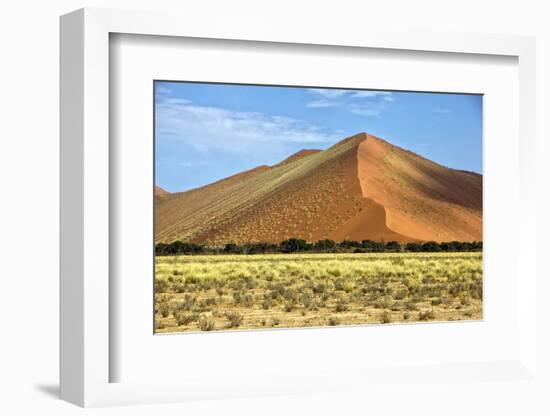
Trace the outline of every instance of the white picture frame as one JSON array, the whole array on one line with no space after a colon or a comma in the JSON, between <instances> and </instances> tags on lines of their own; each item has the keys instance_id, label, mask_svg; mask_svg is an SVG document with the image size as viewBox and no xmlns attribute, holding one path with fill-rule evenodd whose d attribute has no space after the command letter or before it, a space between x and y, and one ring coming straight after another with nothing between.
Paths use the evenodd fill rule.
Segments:
<instances>
[{"instance_id":1,"label":"white picture frame","mask_svg":"<svg viewBox=\"0 0 550 416\"><path fill-rule=\"evenodd\" d=\"M492 380L538 383L536 352L537 342L536 279L536 250L529 249L536 240L536 196L534 186L536 132L535 127L535 42L533 38L501 35L384 31L366 28L330 34L323 27L302 32L298 28L286 27L284 31L276 23L240 25L238 30L229 22L220 19L215 25L206 25L185 15L100 9L83 9L61 17L61 354L61 398L84 407L176 401L211 398L282 394L317 393L325 391L353 390L360 392L362 387L408 379L410 373L428 385L436 380L459 380L466 383L479 384L490 374ZM110 233L110 172L113 168L109 153L109 80L109 36L116 33L139 35L233 40L342 47L372 48L463 54L503 55L517 58L519 69L519 190L520 200L518 259L517 270L523 270L517 293L518 346L507 360L419 365L413 369L370 368L369 371L337 369L323 377L316 373L301 374L281 373L265 379L227 385L228 379L221 376L219 381L196 378L175 381L113 382L110 367L117 358L110 346L110 310L114 308L109 277L112 266L109 249Z\"/></svg>"}]
</instances>

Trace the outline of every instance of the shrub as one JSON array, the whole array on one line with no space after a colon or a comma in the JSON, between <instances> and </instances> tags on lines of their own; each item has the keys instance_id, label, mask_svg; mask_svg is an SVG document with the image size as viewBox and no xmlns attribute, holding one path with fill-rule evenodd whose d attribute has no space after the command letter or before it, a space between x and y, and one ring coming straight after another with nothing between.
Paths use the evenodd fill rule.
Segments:
<instances>
[{"instance_id":1,"label":"shrub","mask_svg":"<svg viewBox=\"0 0 550 416\"><path fill-rule=\"evenodd\" d=\"M431 310L424 310L419 312L418 320L421 321L425 321L435 319L435 313L432 308Z\"/></svg>"},{"instance_id":2,"label":"shrub","mask_svg":"<svg viewBox=\"0 0 550 416\"><path fill-rule=\"evenodd\" d=\"M343 299L339 299L336 305L336 312L343 312L348 310L349 309L348 302L345 300Z\"/></svg>"},{"instance_id":3,"label":"shrub","mask_svg":"<svg viewBox=\"0 0 550 416\"><path fill-rule=\"evenodd\" d=\"M215 325L214 321L206 317L201 317L198 322L200 330L203 331L211 331L215 329Z\"/></svg>"},{"instance_id":4,"label":"shrub","mask_svg":"<svg viewBox=\"0 0 550 416\"><path fill-rule=\"evenodd\" d=\"M166 318L170 315L171 311L171 308L169 303L167 302L163 302L158 305L158 310L162 317Z\"/></svg>"},{"instance_id":5,"label":"shrub","mask_svg":"<svg viewBox=\"0 0 550 416\"><path fill-rule=\"evenodd\" d=\"M330 317L328 320L328 325L333 326L339 325L340 323L339 319L335 317Z\"/></svg>"},{"instance_id":6,"label":"shrub","mask_svg":"<svg viewBox=\"0 0 550 416\"><path fill-rule=\"evenodd\" d=\"M445 307L449 307L453 302L453 298L450 296L444 296L441 298L441 302Z\"/></svg>"},{"instance_id":7,"label":"shrub","mask_svg":"<svg viewBox=\"0 0 550 416\"><path fill-rule=\"evenodd\" d=\"M158 293L164 293L169 291L170 285L166 280L159 279L155 279L155 292Z\"/></svg>"},{"instance_id":8,"label":"shrub","mask_svg":"<svg viewBox=\"0 0 550 416\"><path fill-rule=\"evenodd\" d=\"M382 242L378 242L374 243L371 251L374 252L384 252L385 250L385 244Z\"/></svg>"},{"instance_id":9,"label":"shrub","mask_svg":"<svg viewBox=\"0 0 550 416\"><path fill-rule=\"evenodd\" d=\"M372 251L376 244L374 241L370 240L363 240L361 243L361 247L367 251Z\"/></svg>"},{"instance_id":10,"label":"shrub","mask_svg":"<svg viewBox=\"0 0 550 416\"><path fill-rule=\"evenodd\" d=\"M271 308L272 306L272 298L269 296L264 295L264 299L262 303L262 308L265 310L267 310Z\"/></svg>"},{"instance_id":11,"label":"shrub","mask_svg":"<svg viewBox=\"0 0 550 416\"><path fill-rule=\"evenodd\" d=\"M336 246L336 243L332 240L324 239L326 240L320 240L316 242L313 246L315 250L324 251L329 251L333 250Z\"/></svg>"},{"instance_id":12,"label":"shrub","mask_svg":"<svg viewBox=\"0 0 550 416\"><path fill-rule=\"evenodd\" d=\"M387 294L384 297L382 304L382 307L387 309L391 309L393 306L394 305L393 298L391 295Z\"/></svg>"},{"instance_id":13,"label":"shrub","mask_svg":"<svg viewBox=\"0 0 550 416\"><path fill-rule=\"evenodd\" d=\"M254 299L252 295L250 294L246 294L242 299L242 303L243 303L245 307L250 308L252 307L254 303Z\"/></svg>"},{"instance_id":14,"label":"shrub","mask_svg":"<svg viewBox=\"0 0 550 416\"><path fill-rule=\"evenodd\" d=\"M187 325L192 322L196 321L198 317L196 314L183 312L178 312L175 314L175 318L178 326Z\"/></svg>"},{"instance_id":15,"label":"shrub","mask_svg":"<svg viewBox=\"0 0 550 416\"><path fill-rule=\"evenodd\" d=\"M165 255L166 253L166 247L169 245L165 243L157 243L155 247L155 254L158 255Z\"/></svg>"},{"instance_id":16,"label":"shrub","mask_svg":"<svg viewBox=\"0 0 550 416\"><path fill-rule=\"evenodd\" d=\"M243 294L240 290L235 290L233 293L233 297L234 303L238 305L239 304L242 302Z\"/></svg>"},{"instance_id":17,"label":"shrub","mask_svg":"<svg viewBox=\"0 0 550 416\"><path fill-rule=\"evenodd\" d=\"M471 303L471 299L469 295L464 295L461 299L461 304L465 306L469 306Z\"/></svg>"},{"instance_id":18,"label":"shrub","mask_svg":"<svg viewBox=\"0 0 550 416\"><path fill-rule=\"evenodd\" d=\"M405 250L411 252L419 252L423 249L422 248L421 244L417 243L407 243L405 247Z\"/></svg>"},{"instance_id":19,"label":"shrub","mask_svg":"<svg viewBox=\"0 0 550 416\"><path fill-rule=\"evenodd\" d=\"M233 243L229 243L225 245L223 251L226 253L231 253L233 254L242 253L242 249L237 245Z\"/></svg>"},{"instance_id":20,"label":"shrub","mask_svg":"<svg viewBox=\"0 0 550 416\"><path fill-rule=\"evenodd\" d=\"M475 299L482 300L483 298L483 287L481 282L474 282L470 285L470 289L469 291L471 296Z\"/></svg>"},{"instance_id":21,"label":"shrub","mask_svg":"<svg viewBox=\"0 0 550 416\"><path fill-rule=\"evenodd\" d=\"M407 297L408 293L408 290L406 289L399 289L393 294L393 298L396 300L402 300Z\"/></svg>"},{"instance_id":22,"label":"shrub","mask_svg":"<svg viewBox=\"0 0 550 416\"><path fill-rule=\"evenodd\" d=\"M186 295L183 302L178 305L178 309L181 310L191 310L195 304L195 298L193 298L189 295Z\"/></svg>"},{"instance_id":23,"label":"shrub","mask_svg":"<svg viewBox=\"0 0 550 416\"><path fill-rule=\"evenodd\" d=\"M295 306L293 301L290 301L286 303L284 307L285 312L290 312L294 309L294 305Z\"/></svg>"},{"instance_id":24,"label":"shrub","mask_svg":"<svg viewBox=\"0 0 550 416\"><path fill-rule=\"evenodd\" d=\"M380 316L380 321L382 324L386 324L391 322L391 315L388 311L384 311Z\"/></svg>"},{"instance_id":25,"label":"shrub","mask_svg":"<svg viewBox=\"0 0 550 416\"><path fill-rule=\"evenodd\" d=\"M341 276L342 273L340 269L336 268L331 268L327 270L329 274L335 277L337 277ZM337 279L340 281L341 281L341 279ZM338 290L340 290L339 288Z\"/></svg>"},{"instance_id":26,"label":"shrub","mask_svg":"<svg viewBox=\"0 0 550 416\"><path fill-rule=\"evenodd\" d=\"M300 302L302 303L304 307L309 309L311 306L313 302L313 299L310 293L306 292L302 294L302 295L300 298Z\"/></svg>"},{"instance_id":27,"label":"shrub","mask_svg":"<svg viewBox=\"0 0 550 416\"><path fill-rule=\"evenodd\" d=\"M235 311L231 311L226 313L226 317L229 321L229 324L231 328L235 328L240 326L241 325L243 320L243 316L239 313Z\"/></svg>"},{"instance_id":28,"label":"shrub","mask_svg":"<svg viewBox=\"0 0 550 416\"><path fill-rule=\"evenodd\" d=\"M186 284L178 282L172 285L173 289L176 293L185 293L183 292L194 290L194 288L192 287L188 287Z\"/></svg>"},{"instance_id":29,"label":"shrub","mask_svg":"<svg viewBox=\"0 0 550 416\"><path fill-rule=\"evenodd\" d=\"M399 252L401 251L401 246L399 242L395 241L390 241L386 243L385 249L386 251Z\"/></svg>"},{"instance_id":30,"label":"shrub","mask_svg":"<svg viewBox=\"0 0 550 416\"><path fill-rule=\"evenodd\" d=\"M313 289L314 293L324 293L326 290L326 285L323 283L318 283Z\"/></svg>"},{"instance_id":31,"label":"shrub","mask_svg":"<svg viewBox=\"0 0 550 416\"><path fill-rule=\"evenodd\" d=\"M458 283L455 283L450 287L449 292L451 295L456 296L465 289L464 284L460 282L456 282Z\"/></svg>"},{"instance_id":32,"label":"shrub","mask_svg":"<svg viewBox=\"0 0 550 416\"><path fill-rule=\"evenodd\" d=\"M283 295L284 299L289 301L296 302L299 296L298 292L294 289L290 288L286 288L288 289L285 289Z\"/></svg>"},{"instance_id":33,"label":"shrub","mask_svg":"<svg viewBox=\"0 0 550 416\"><path fill-rule=\"evenodd\" d=\"M183 242L178 240L173 242L169 244L164 247L164 254L177 254L181 253L188 254L193 254L198 253L203 251L204 247L196 244Z\"/></svg>"},{"instance_id":34,"label":"shrub","mask_svg":"<svg viewBox=\"0 0 550 416\"><path fill-rule=\"evenodd\" d=\"M204 300L204 304L207 306L211 306L216 305L217 302L215 298L213 297L209 297Z\"/></svg>"},{"instance_id":35,"label":"shrub","mask_svg":"<svg viewBox=\"0 0 550 416\"><path fill-rule=\"evenodd\" d=\"M290 239L282 241L280 244L280 250L285 253L291 253L300 251L304 251L307 247L307 244L305 240L293 238L290 238Z\"/></svg>"},{"instance_id":36,"label":"shrub","mask_svg":"<svg viewBox=\"0 0 550 416\"><path fill-rule=\"evenodd\" d=\"M422 251L429 252L440 252L441 250L440 244L434 241L429 241L423 244L422 245Z\"/></svg>"},{"instance_id":37,"label":"shrub","mask_svg":"<svg viewBox=\"0 0 550 416\"><path fill-rule=\"evenodd\" d=\"M358 248L362 246L362 243L361 243L357 241L347 240L342 240L338 245L339 247L347 249L352 248Z\"/></svg>"}]
</instances>

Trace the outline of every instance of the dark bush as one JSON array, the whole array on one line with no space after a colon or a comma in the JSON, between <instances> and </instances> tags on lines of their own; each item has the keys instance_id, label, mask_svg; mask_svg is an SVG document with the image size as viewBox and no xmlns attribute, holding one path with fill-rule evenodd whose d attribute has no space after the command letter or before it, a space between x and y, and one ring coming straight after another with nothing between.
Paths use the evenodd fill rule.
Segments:
<instances>
[{"instance_id":1,"label":"dark bush","mask_svg":"<svg viewBox=\"0 0 550 416\"><path fill-rule=\"evenodd\" d=\"M309 252L352 252L356 253L373 252L399 252L403 251L412 252L457 252L482 251L483 245L482 241L462 242L458 241L442 242L429 241L424 243L410 242L402 245L397 241L390 241L386 243L382 241L365 240L361 242L350 240L345 240L338 243L332 240L326 239L320 240L314 243L309 243L302 239L296 238L290 238L278 244L264 242L250 243L239 245L232 242L225 244L224 248L216 247L209 247L177 240L169 244L159 242L155 247L155 255L202 254L251 254Z\"/></svg>"},{"instance_id":2,"label":"dark bush","mask_svg":"<svg viewBox=\"0 0 550 416\"><path fill-rule=\"evenodd\" d=\"M307 244L305 240L295 238L291 238L289 239L284 241L280 243L280 250L285 253L292 253L294 252L305 251Z\"/></svg>"},{"instance_id":3,"label":"dark bush","mask_svg":"<svg viewBox=\"0 0 550 416\"><path fill-rule=\"evenodd\" d=\"M385 250L385 244L382 242L375 242L372 249L372 252L384 252Z\"/></svg>"},{"instance_id":4,"label":"dark bush","mask_svg":"<svg viewBox=\"0 0 550 416\"><path fill-rule=\"evenodd\" d=\"M407 243L405 246L405 250L411 252L420 252L422 249L422 245L418 243L410 242L412 243Z\"/></svg>"},{"instance_id":5,"label":"dark bush","mask_svg":"<svg viewBox=\"0 0 550 416\"><path fill-rule=\"evenodd\" d=\"M226 253L234 254L238 253L242 253L242 251L240 247L237 244L233 243L227 243L224 247L223 251Z\"/></svg>"},{"instance_id":6,"label":"dark bush","mask_svg":"<svg viewBox=\"0 0 550 416\"><path fill-rule=\"evenodd\" d=\"M386 251L399 252L401 251L401 244L396 241L390 241L386 243L385 249Z\"/></svg>"},{"instance_id":7,"label":"dark bush","mask_svg":"<svg viewBox=\"0 0 550 416\"><path fill-rule=\"evenodd\" d=\"M314 249L320 251L329 251L333 250L336 246L336 244L333 240L325 239L324 240L320 240L316 242L313 246Z\"/></svg>"},{"instance_id":8,"label":"dark bush","mask_svg":"<svg viewBox=\"0 0 550 416\"><path fill-rule=\"evenodd\" d=\"M438 242L433 241L429 241L423 244L422 245L422 251L427 252L439 252L441 251L441 247Z\"/></svg>"},{"instance_id":9,"label":"dark bush","mask_svg":"<svg viewBox=\"0 0 550 416\"><path fill-rule=\"evenodd\" d=\"M349 240L344 240L338 244L339 247L347 249L352 248L357 248L361 247L361 243L357 241Z\"/></svg>"}]
</instances>

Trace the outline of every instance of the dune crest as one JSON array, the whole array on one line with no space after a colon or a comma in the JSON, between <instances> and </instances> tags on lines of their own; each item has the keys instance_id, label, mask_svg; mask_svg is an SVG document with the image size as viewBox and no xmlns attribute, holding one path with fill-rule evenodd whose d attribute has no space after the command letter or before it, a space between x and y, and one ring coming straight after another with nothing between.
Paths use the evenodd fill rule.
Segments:
<instances>
[{"instance_id":1,"label":"dune crest","mask_svg":"<svg viewBox=\"0 0 550 416\"><path fill-rule=\"evenodd\" d=\"M170 198L156 198L156 242L170 242L177 239L215 245L252 242L279 242L287 238L296 237L311 241L327 238L339 241L346 239L396 240L401 242L429 240L443 241L454 240L482 240L482 201L481 175L446 168L364 132L345 139L324 151L305 149L272 166L262 166L193 190L171 194Z\"/></svg>"}]
</instances>

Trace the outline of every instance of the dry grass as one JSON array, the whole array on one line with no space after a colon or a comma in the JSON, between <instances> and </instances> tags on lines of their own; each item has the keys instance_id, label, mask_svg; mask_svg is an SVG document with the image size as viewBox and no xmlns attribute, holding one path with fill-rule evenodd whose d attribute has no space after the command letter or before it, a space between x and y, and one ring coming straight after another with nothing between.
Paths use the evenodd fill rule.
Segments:
<instances>
[{"instance_id":1,"label":"dry grass","mask_svg":"<svg viewBox=\"0 0 550 416\"><path fill-rule=\"evenodd\" d=\"M379 323L462 320L482 319L482 255L478 253L374 253L370 254L297 254L192 256L156 257L156 332L175 332L284 327L307 327Z\"/></svg>"}]
</instances>

